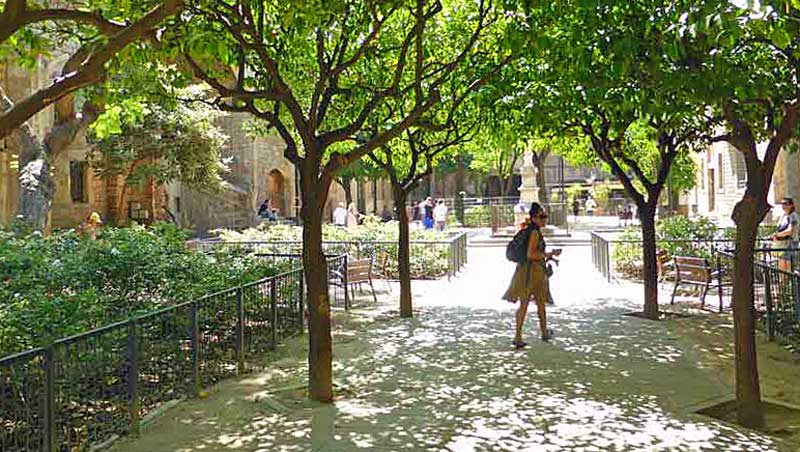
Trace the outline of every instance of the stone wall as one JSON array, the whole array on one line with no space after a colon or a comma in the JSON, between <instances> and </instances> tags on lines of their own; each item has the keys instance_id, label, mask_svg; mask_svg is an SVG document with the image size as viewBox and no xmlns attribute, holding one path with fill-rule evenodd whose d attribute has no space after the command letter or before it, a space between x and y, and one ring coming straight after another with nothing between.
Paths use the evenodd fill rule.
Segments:
<instances>
[{"instance_id":1,"label":"stone wall","mask_svg":"<svg viewBox=\"0 0 800 452\"><path fill-rule=\"evenodd\" d=\"M733 226L731 215L736 204L742 197L745 191L746 175L743 166L743 158L736 149L724 142L715 143L696 155L696 161L698 168L696 186L687 197L691 210L698 214L713 219L721 226ZM786 172L776 171L770 191L768 200L774 203L782 196L783 189L775 189L785 184L790 174ZM768 222L774 221L780 215L779 206L763 221ZM763 156L765 149L765 144L760 144L759 149L759 156ZM713 182L711 177L713 173Z\"/></svg>"}]
</instances>

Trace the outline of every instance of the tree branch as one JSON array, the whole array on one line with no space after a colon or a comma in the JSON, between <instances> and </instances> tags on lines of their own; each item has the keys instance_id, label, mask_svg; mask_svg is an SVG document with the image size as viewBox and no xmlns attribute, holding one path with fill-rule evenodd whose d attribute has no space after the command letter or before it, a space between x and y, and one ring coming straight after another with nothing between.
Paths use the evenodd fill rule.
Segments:
<instances>
[{"instance_id":1,"label":"tree branch","mask_svg":"<svg viewBox=\"0 0 800 452\"><path fill-rule=\"evenodd\" d=\"M9 109L5 109L0 118L0 139L5 137L35 114L63 97L72 93L79 89L102 80L105 72L103 66L125 47L143 36L165 19L179 11L183 6L183 0L166 0L164 3L154 8L140 19L109 38L105 45L99 47L96 51L92 52L72 71L64 73L49 86L39 90Z\"/></svg>"}]
</instances>

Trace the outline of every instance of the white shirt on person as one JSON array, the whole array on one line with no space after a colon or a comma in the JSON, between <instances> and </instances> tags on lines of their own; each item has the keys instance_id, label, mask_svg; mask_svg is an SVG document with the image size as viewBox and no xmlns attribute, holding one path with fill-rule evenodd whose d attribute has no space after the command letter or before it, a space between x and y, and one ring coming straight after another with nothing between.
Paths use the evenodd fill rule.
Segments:
<instances>
[{"instance_id":1,"label":"white shirt on person","mask_svg":"<svg viewBox=\"0 0 800 452\"><path fill-rule=\"evenodd\" d=\"M348 212L345 208L341 207L337 207L333 213L333 224L339 226L345 226Z\"/></svg>"},{"instance_id":2,"label":"white shirt on person","mask_svg":"<svg viewBox=\"0 0 800 452\"><path fill-rule=\"evenodd\" d=\"M448 209L445 204L437 204L433 211L433 216L435 221L440 222L445 222L446 220Z\"/></svg>"},{"instance_id":3,"label":"white shirt on person","mask_svg":"<svg viewBox=\"0 0 800 452\"><path fill-rule=\"evenodd\" d=\"M791 239L792 242L797 242L800 235L800 215L794 211L789 214L785 214L781 216L778 223L777 232L782 232L786 230L791 228L792 232L790 237L786 237L786 239Z\"/></svg>"}]
</instances>

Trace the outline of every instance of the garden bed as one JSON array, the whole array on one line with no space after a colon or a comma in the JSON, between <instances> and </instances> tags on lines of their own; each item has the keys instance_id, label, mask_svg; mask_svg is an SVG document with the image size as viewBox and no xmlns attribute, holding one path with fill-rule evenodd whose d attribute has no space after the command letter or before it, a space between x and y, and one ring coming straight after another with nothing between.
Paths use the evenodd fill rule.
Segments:
<instances>
[{"instance_id":1,"label":"garden bed","mask_svg":"<svg viewBox=\"0 0 800 452\"><path fill-rule=\"evenodd\" d=\"M59 338L79 333L130 317L277 274L292 264L268 262L239 254L222 252L206 254L186 249L187 234L170 225L161 224L151 228L109 228L101 232L96 240L78 236L75 231L58 232L49 237L39 235L19 236L9 233L0 233L0 311L0 356L48 344Z\"/></svg>"},{"instance_id":2,"label":"garden bed","mask_svg":"<svg viewBox=\"0 0 800 452\"><path fill-rule=\"evenodd\" d=\"M352 258L373 258L373 269L392 279L398 278L398 243L399 228L397 222L382 223L369 216L364 224L353 231L328 225L323 226L323 245L326 253L335 255L347 254ZM410 229L410 255L411 277L415 279L436 279L446 275L452 270L449 252L452 234L433 230ZM259 254L280 254L291 253L300 254L302 250L302 227L279 225L264 225L239 232L228 230L217 230L220 241L225 244L247 243L254 246ZM224 245L213 249L225 249Z\"/></svg>"},{"instance_id":3,"label":"garden bed","mask_svg":"<svg viewBox=\"0 0 800 452\"><path fill-rule=\"evenodd\" d=\"M800 437L800 407L794 406L780 402L774 401L762 401L764 412L765 423L763 427L756 429L773 436L784 438L795 438ZM699 414L711 417L725 422L738 424L737 415L737 405L735 400L728 400L706 407L702 408L696 411Z\"/></svg>"}]
</instances>

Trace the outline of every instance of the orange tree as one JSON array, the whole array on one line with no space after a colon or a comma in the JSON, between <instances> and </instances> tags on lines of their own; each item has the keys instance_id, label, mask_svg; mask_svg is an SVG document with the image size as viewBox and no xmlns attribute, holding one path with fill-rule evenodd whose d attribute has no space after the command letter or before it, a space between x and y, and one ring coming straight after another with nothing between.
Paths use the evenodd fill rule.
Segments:
<instances>
[{"instance_id":1,"label":"orange tree","mask_svg":"<svg viewBox=\"0 0 800 452\"><path fill-rule=\"evenodd\" d=\"M602 162L621 183L627 195L637 206L641 219L645 273L643 315L651 320L659 317L656 256L655 216L659 198L667 182L676 160L682 160L709 125L702 105L683 87L690 75L672 61L664 45L664 37L679 20L687 2L670 2L655 0L637 0L623 3L610 0L591 0L567 6L564 2L536 2L522 13L526 15L525 28L538 30L535 35L526 35L529 53L516 62L518 75L508 80L511 85L503 99L508 109L518 111L530 128L539 136L576 136L588 141L588 163ZM640 146L639 133L631 133L632 124L642 124L653 146Z\"/></svg>"},{"instance_id":2,"label":"orange tree","mask_svg":"<svg viewBox=\"0 0 800 452\"><path fill-rule=\"evenodd\" d=\"M248 113L260 124L276 132L285 142L284 156L298 169L302 204L303 256L309 303L309 397L320 402L332 402L332 348L326 263L322 245L322 212L332 182L346 167L401 135L441 101L443 85L454 83L467 85L481 75L465 70L484 50L482 44L492 23L493 4L488 0L467 3L435 0L310 2L249 0L206 0L187 4L183 26L170 37L196 78L204 81L217 93L216 105L223 110ZM375 133L364 133L366 125L379 123ZM448 46L438 46L443 36L448 37ZM402 104L403 110L393 108Z\"/></svg>"},{"instance_id":3,"label":"orange tree","mask_svg":"<svg viewBox=\"0 0 800 452\"><path fill-rule=\"evenodd\" d=\"M772 0L759 2L742 9L726 3L706 2L687 12L686 23L676 29L676 37L672 40L673 52L683 65L699 82L693 85L695 95L705 100L713 117L721 122L721 126L708 132L710 142L726 142L743 155L747 174L746 190L742 198L735 206L731 216L736 226L736 256L734 261L733 290L737 415L740 424L755 427L764 423L760 392L755 341L755 326L753 256L759 224L771 209L768 194L777 160L782 149L797 136L800 110L800 89L797 83L800 72L800 6L796 1Z\"/></svg>"}]
</instances>

